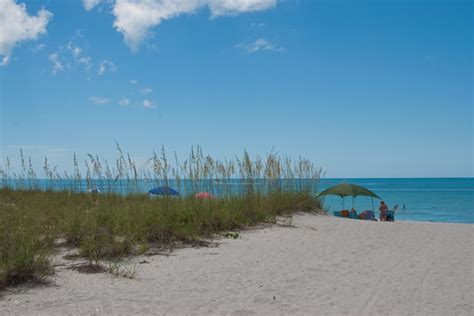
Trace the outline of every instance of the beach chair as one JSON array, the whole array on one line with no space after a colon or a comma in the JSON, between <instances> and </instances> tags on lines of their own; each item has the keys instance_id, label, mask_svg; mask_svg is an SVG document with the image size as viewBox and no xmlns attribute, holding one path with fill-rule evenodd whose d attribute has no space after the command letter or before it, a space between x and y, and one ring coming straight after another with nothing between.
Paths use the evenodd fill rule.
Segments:
<instances>
[{"instance_id":1,"label":"beach chair","mask_svg":"<svg viewBox=\"0 0 474 316\"><path fill-rule=\"evenodd\" d=\"M391 210L393 211L388 210L390 211L386 211L386 215L387 221L392 222L394 222L394 219L395 211Z\"/></svg>"},{"instance_id":2,"label":"beach chair","mask_svg":"<svg viewBox=\"0 0 474 316\"><path fill-rule=\"evenodd\" d=\"M367 210L363 212L365 213L365 219L368 220L376 220L375 217L374 212L371 210Z\"/></svg>"},{"instance_id":3,"label":"beach chair","mask_svg":"<svg viewBox=\"0 0 474 316\"><path fill-rule=\"evenodd\" d=\"M339 217L343 217L340 211L334 211L334 216Z\"/></svg>"},{"instance_id":4,"label":"beach chair","mask_svg":"<svg viewBox=\"0 0 474 316\"><path fill-rule=\"evenodd\" d=\"M349 212L349 218L354 219L358 219L357 212Z\"/></svg>"},{"instance_id":5,"label":"beach chair","mask_svg":"<svg viewBox=\"0 0 474 316\"><path fill-rule=\"evenodd\" d=\"M375 217L373 211L369 210L367 210L358 215L358 219L365 220L375 220Z\"/></svg>"}]
</instances>

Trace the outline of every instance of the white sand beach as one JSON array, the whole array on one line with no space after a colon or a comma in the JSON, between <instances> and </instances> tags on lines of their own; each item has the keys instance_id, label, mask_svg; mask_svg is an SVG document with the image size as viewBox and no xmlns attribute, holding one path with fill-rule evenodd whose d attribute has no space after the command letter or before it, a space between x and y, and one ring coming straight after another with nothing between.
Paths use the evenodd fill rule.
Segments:
<instances>
[{"instance_id":1,"label":"white sand beach","mask_svg":"<svg viewBox=\"0 0 474 316\"><path fill-rule=\"evenodd\" d=\"M391 223L371 222L305 214L293 216L293 227L275 226L241 232L238 239L218 239L218 247L187 248L174 251L171 256L134 257L129 264L138 263L138 270L134 280L114 276L108 273L84 274L58 265L49 285L16 287L3 292L0 298L0 314L32 314L49 315L72 314L141 314L204 315L208 314L251 315L319 315L323 314L386 315L474 315L474 225L462 224L400 222ZM143 259L150 263L139 264Z\"/></svg>"}]
</instances>

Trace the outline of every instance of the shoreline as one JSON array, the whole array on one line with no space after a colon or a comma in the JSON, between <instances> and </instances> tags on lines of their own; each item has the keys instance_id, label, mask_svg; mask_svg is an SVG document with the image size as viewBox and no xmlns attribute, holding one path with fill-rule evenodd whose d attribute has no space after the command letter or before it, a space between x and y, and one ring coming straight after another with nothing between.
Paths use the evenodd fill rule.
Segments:
<instances>
[{"instance_id":1,"label":"shoreline","mask_svg":"<svg viewBox=\"0 0 474 316\"><path fill-rule=\"evenodd\" d=\"M451 222L433 221L428 221L418 220L420 221L412 220L397 220L396 218L395 222L410 223L423 223L442 224L446 224L465 225L469 225L473 226L474 224L474 223L458 222Z\"/></svg>"},{"instance_id":2,"label":"shoreline","mask_svg":"<svg viewBox=\"0 0 474 316\"><path fill-rule=\"evenodd\" d=\"M132 257L126 261L129 266L139 265L135 279L128 279L105 273L85 274L57 266L51 285L32 287L26 285L6 290L0 300L0 311L7 314L125 314L130 313L153 314L224 314L238 315L267 314L449 314L470 315L474 308L473 268L474 252L472 246L474 238L474 226L469 224L426 222L396 222L392 223L351 220L319 215L299 214L293 216L292 228L280 225L241 231L238 239L217 239L218 247L185 248L177 250L170 256ZM138 264L145 259L147 264Z\"/></svg>"},{"instance_id":3,"label":"shoreline","mask_svg":"<svg viewBox=\"0 0 474 316\"><path fill-rule=\"evenodd\" d=\"M395 222L402 223L421 223L442 224L446 224L465 225L469 225L474 226L474 223L458 222L450 222L436 221L416 220L399 220L395 218L394 222L386 222L389 223L395 223ZM369 221L367 220L356 219L346 218L340 218L343 219L347 220L364 221ZM323 215L321 216L337 217L333 215L328 213L327 215ZM381 222L378 218L376 222Z\"/></svg>"}]
</instances>

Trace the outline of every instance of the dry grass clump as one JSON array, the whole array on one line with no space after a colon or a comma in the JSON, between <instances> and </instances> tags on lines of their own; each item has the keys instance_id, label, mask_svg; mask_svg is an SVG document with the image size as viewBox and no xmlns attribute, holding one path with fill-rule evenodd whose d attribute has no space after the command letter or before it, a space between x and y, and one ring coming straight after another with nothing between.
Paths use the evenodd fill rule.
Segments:
<instances>
[{"instance_id":1,"label":"dry grass clump","mask_svg":"<svg viewBox=\"0 0 474 316\"><path fill-rule=\"evenodd\" d=\"M300 159L294 163L289 159L270 154L263 159L258 157L253 161L246 152L242 158L221 162L202 154L202 149L192 150L188 159L181 163L175 158L173 163L169 162L163 150L159 157L156 153L148 162L149 168L138 171L134 162L118 146L119 157L112 169L107 161L102 163L98 157L89 155L85 163L85 171L81 170L75 154L73 174L60 177L55 168L49 168L47 158L43 168L46 178L41 179L36 176L30 159L26 160L21 152L22 171L11 174L9 159L6 167L0 169L0 180L3 187L0 192L0 288L28 280L41 278L52 270L47 257L55 246L54 241L62 237L67 245L78 248L80 256L88 259L91 267L106 259L113 262L127 255L146 252L148 244L168 246L178 242L192 244L220 233L250 226L262 222L274 222L278 215L288 215L297 211L313 211L321 208L314 196L320 173L308 160ZM152 198L145 194L146 190L158 185L168 185L180 190L181 196ZM133 278L134 271L125 271L116 264L109 264L109 272ZM196 192L210 192L215 198L204 200L193 198ZM101 190L101 194L89 194L86 190L97 187Z\"/></svg>"},{"instance_id":2,"label":"dry grass clump","mask_svg":"<svg viewBox=\"0 0 474 316\"><path fill-rule=\"evenodd\" d=\"M11 284L15 284L31 280L39 281L52 270L51 269L48 259L49 250L51 246L51 242L44 233L39 220L21 204L5 203L4 195L2 190L0 201L2 201L0 208L0 289L5 287Z\"/></svg>"}]
</instances>

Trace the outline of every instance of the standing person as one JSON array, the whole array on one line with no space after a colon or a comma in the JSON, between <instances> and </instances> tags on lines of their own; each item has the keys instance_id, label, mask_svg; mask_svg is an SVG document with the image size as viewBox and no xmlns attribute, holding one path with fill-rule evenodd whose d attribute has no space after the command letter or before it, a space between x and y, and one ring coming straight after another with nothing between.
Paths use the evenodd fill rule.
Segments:
<instances>
[{"instance_id":1,"label":"standing person","mask_svg":"<svg viewBox=\"0 0 474 316\"><path fill-rule=\"evenodd\" d=\"M386 221L387 219L387 215L388 207L383 200L382 200L379 208L380 214L380 221Z\"/></svg>"}]
</instances>

